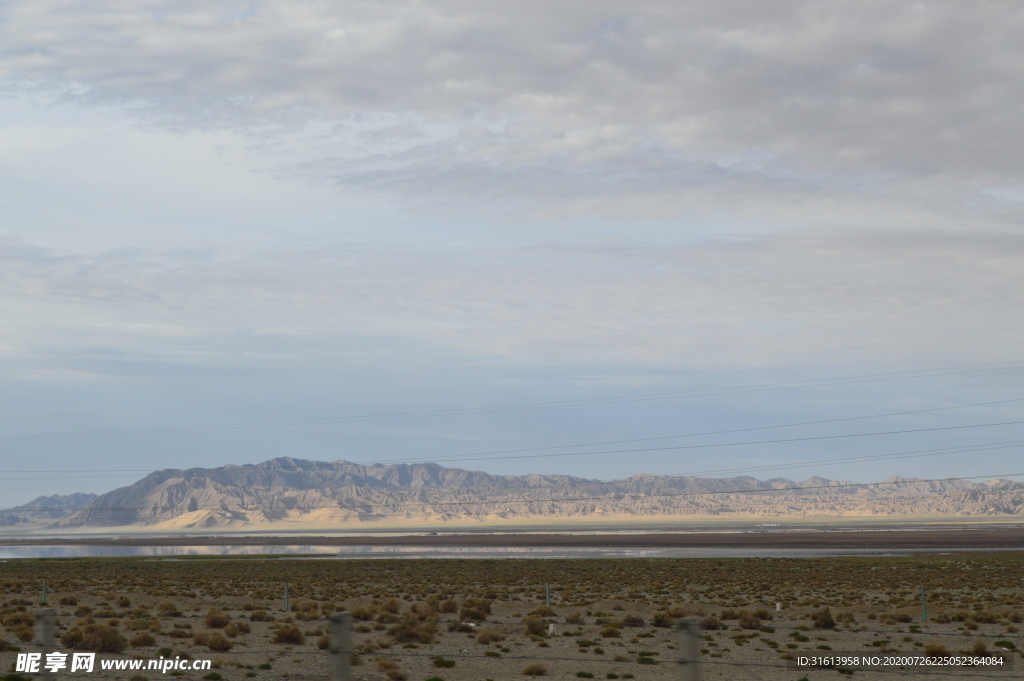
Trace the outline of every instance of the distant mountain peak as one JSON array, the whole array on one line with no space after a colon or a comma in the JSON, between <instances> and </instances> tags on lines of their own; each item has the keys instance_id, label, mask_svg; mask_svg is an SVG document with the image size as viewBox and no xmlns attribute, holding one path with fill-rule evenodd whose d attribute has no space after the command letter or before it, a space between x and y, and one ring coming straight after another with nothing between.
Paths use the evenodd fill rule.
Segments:
<instances>
[{"instance_id":1,"label":"distant mountain peak","mask_svg":"<svg viewBox=\"0 0 1024 681\"><path fill-rule=\"evenodd\" d=\"M593 522L667 521L698 517L746 517L934 515L958 516L993 515L1021 516L1024 505L1024 482L998 481L999 493L985 494L992 486L956 480L928 482L894 476L878 484L859 485L814 476L798 483L781 477L764 481L751 477L707 478L637 474L621 480L603 481L564 475L498 475L429 463L364 465L342 460L330 462L278 456L260 463L157 471L132 484L99 496L42 497L30 503L36 506L0 517L0 524L50 521L53 528L137 526L155 531L201 529L341 529L354 527L542 522L554 519L564 523ZM907 497L904 485L913 485L916 494Z\"/></svg>"}]
</instances>

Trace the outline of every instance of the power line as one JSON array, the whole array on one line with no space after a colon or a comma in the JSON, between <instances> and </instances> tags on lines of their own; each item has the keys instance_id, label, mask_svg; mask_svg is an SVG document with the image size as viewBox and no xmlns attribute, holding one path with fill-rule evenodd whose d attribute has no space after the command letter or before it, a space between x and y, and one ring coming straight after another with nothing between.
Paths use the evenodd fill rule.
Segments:
<instances>
[{"instance_id":1,"label":"power line","mask_svg":"<svg viewBox=\"0 0 1024 681\"><path fill-rule=\"evenodd\" d=\"M622 440L483 452L435 459L432 463L439 461L456 461L495 460L514 458L537 458L533 457L506 457L493 455L512 453L521 453L635 442L642 442L700 437L835 423L882 418L1022 402L1024 398L1011 399L915 410L783 424ZM750 443L729 443L642 449L614 450L603 452L571 452L544 456L570 456L609 453L625 453L706 447L729 446L745 444L781 443L809 439L822 439L916 432L946 429L984 427L1024 423L1024 420L992 424L953 426L941 428L895 431L871 434L831 436L807 438L761 441ZM74 472L91 473L120 473L153 472L153 469L25 469L0 471L7 474L28 473L70 473ZM382 463L414 463L407 459L369 462L320 462L308 464L293 464L270 467L276 469L326 468L332 465L370 465ZM236 468L254 468L254 466L240 466Z\"/></svg>"},{"instance_id":2,"label":"power line","mask_svg":"<svg viewBox=\"0 0 1024 681\"><path fill-rule=\"evenodd\" d=\"M451 461L486 461L510 459L539 458L548 458L568 456L585 456L605 454L616 454L699 449L754 445L827 440L931 432L1023 424L1022 420L982 424L976 424L915 429L910 429L864 433L769 440L670 446L582 452L571 452L547 454L533 454L513 456L492 456L473 459L462 458L458 459L438 458L432 462Z\"/></svg>"},{"instance_id":3,"label":"power line","mask_svg":"<svg viewBox=\"0 0 1024 681\"><path fill-rule=\"evenodd\" d=\"M185 426L174 426L128 429L19 434L0 436L0 441L150 434L286 427L431 417L481 414L555 408L593 406L689 397L700 397L803 388L824 387L882 381L937 377L990 371L1024 369L1024 360L933 369L929 369L763 384L757 384L727 388L689 390L626 396L501 405L486 407L459 408L306 419Z\"/></svg>"}]
</instances>

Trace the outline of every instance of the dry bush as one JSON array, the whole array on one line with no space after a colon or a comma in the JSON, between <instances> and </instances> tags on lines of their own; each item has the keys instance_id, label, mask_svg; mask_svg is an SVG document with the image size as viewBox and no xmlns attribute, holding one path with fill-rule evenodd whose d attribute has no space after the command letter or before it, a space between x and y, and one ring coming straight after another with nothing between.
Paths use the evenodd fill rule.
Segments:
<instances>
[{"instance_id":1,"label":"dry bush","mask_svg":"<svg viewBox=\"0 0 1024 681\"><path fill-rule=\"evenodd\" d=\"M702 629L707 630L717 630L722 629L723 625L716 616L709 616L702 619L700 623Z\"/></svg>"},{"instance_id":2,"label":"dry bush","mask_svg":"<svg viewBox=\"0 0 1024 681\"><path fill-rule=\"evenodd\" d=\"M78 603L77 599L73 596L62 596L59 600L59 605L64 606L76 606Z\"/></svg>"},{"instance_id":3,"label":"dry bush","mask_svg":"<svg viewBox=\"0 0 1024 681\"><path fill-rule=\"evenodd\" d=\"M247 634L251 632L251 628L249 624L245 622L234 622L227 625L224 629L224 633L230 638L234 638L242 634Z\"/></svg>"},{"instance_id":4,"label":"dry bush","mask_svg":"<svg viewBox=\"0 0 1024 681\"><path fill-rule=\"evenodd\" d=\"M761 626L761 620L753 615L754 614L744 612L742 616L738 620L737 624L742 628L747 629L756 629Z\"/></svg>"},{"instance_id":5,"label":"dry bush","mask_svg":"<svg viewBox=\"0 0 1024 681\"><path fill-rule=\"evenodd\" d=\"M833 629L837 626L832 616L828 607L826 606L825 608L812 614L811 616L814 622L814 627L820 629Z\"/></svg>"},{"instance_id":6,"label":"dry bush","mask_svg":"<svg viewBox=\"0 0 1024 681\"><path fill-rule=\"evenodd\" d=\"M100 651L122 652L128 645L126 639L114 628L98 624L90 624L83 627L75 627L61 637L61 641L65 647L70 648Z\"/></svg>"},{"instance_id":7,"label":"dry bush","mask_svg":"<svg viewBox=\"0 0 1024 681\"><path fill-rule=\"evenodd\" d=\"M534 663L526 666L522 671L522 675L533 676L542 676L547 674L547 669L542 664Z\"/></svg>"},{"instance_id":8,"label":"dry bush","mask_svg":"<svg viewBox=\"0 0 1024 681\"><path fill-rule=\"evenodd\" d=\"M370 620L374 617L374 612L369 608L362 606L357 606L351 610L351 614L354 619L363 621Z\"/></svg>"},{"instance_id":9,"label":"dry bush","mask_svg":"<svg viewBox=\"0 0 1024 681\"><path fill-rule=\"evenodd\" d=\"M208 634L205 644L211 651L220 652L226 652L232 649L233 645L220 631L215 631Z\"/></svg>"},{"instance_id":10,"label":"dry bush","mask_svg":"<svg viewBox=\"0 0 1024 681\"><path fill-rule=\"evenodd\" d=\"M375 660L377 671L384 672L400 668L397 662L388 658L378 658Z\"/></svg>"},{"instance_id":11,"label":"dry bush","mask_svg":"<svg viewBox=\"0 0 1024 681\"><path fill-rule=\"evenodd\" d=\"M249 620L254 621L269 622L276 621L276 617L268 613L264 610L257 610L251 613Z\"/></svg>"},{"instance_id":12,"label":"dry bush","mask_svg":"<svg viewBox=\"0 0 1024 681\"><path fill-rule=\"evenodd\" d=\"M425 622L403 621L393 625L387 630L389 635L397 642L402 643L419 643L428 644L432 643L438 627L432 622Z\"/></svg>"},{"instance_id":13,"label":"dry bush","mask_svg":"<svg viewBox=\"0 0 1024 681\"><path fill-rule=\"evenodd\" d=\"M274 643L285 644L291 644L300 645L304 643L304 636L301 630L296 625L285 625L276 629L272 639Z\"/></svg>"},{"instance_id":14,"label":"dry bush","mask_svg":"<svg viewBox=\"0 0 1024 681\"><path fill-rule=\"evenodd\" d=\"M489 628L483 628L477 635L476 639L478 643L485 644L502 641L506 638L496 630Z\"/></svg>"},{"instance_id":15,"label":"dry bush","mask_svg":"<svg viewBox=\"0 0 1024 681\"><path fill-rule=\"evenodd\" d=\"M230 618L220 610L215 608L209 610L204 620L207 627L211 629L222 629L230 623Z\"/></svg>"},{"instance_id":16,"label":"dry bush","mask_svg":"<svg viewBox=\"0 0 1024 681\"><path fill-rule=\"evenodd\" d=\"M545 634L548 627L547 623L540 619L533 617L529 617L526 621L526 627L525 631L527 635L536 636Z\"/></svg>"},{"instance_id":17,"label":"dry bush","mask_svg":"<svg viewBox=\"0 0 1024 681\"><path fill-rule=\"evenodd\" d=\"M459 614L460 619L464 620L481 622L486 620L487 616L491 614L491 600L472 597L464 600L461 607Z\"/></svg>"},{"instance_id":18,"label":"dry bush","mask_svg":"<svg viewBox=\"0 0 1024 681\"><path fill-rule=\"evenodd\" d=\"M924 646L924 651L927 657L933 658L946 656L948 653L945 645L937 643L926 643Z\"/></svg>"},{"instance_id":19,"label":"dry bush","mask_svg":"<svg viewBox=\"0 0 1024 681\"><path fill-rule=\"evenodd\" d=\"M573 624L582 625L586 622L583 617L580 613L572 613L574 614L567 615L564 620L566 624Z\"/></svg>"},{"instance_id":20,"label":"dry bush","mask_svg":"<svg viewBox=\"0 0 1024 681\"><path fill-rule=\"evenodd\" d=\"M170 601L163 601L157 605L157 611L161 617L180 617L182 613L174 603Z\"/></svg>"},{"instance_id":21,"label":"dry bush","mask_svg":"<svg viewBox=\"0 0 1024 681\"><path fill-rule=\"evenodd\" d=\"M156 639L147 631L143 631L132 637L129 644L133 647L148 647L156 645Z\"/></svg>"}]
</instances>

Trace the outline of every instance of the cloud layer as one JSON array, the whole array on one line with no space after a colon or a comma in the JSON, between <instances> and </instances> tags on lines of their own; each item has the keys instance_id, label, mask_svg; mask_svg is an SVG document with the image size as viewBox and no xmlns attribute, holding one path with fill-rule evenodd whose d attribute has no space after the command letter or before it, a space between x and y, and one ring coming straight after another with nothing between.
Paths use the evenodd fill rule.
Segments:
<instances>
[{"instance_id":1,"label":"cloud layer","mask_svg":"<svg viewBox=\"0 0 1024 681\"><path fill-rule=\"evenodd\" d=\"M289 417L582 397L694 385L717 385L1020 359L1024 240L1024 138L1018 130L1024 99L1024 9L1012 2L820 1L577 2L257 2L11 0L0 5L0 401L0 434ZM239 461L236 452L337 458L337 446L358 446L365 458L424 442L428 453L463 441L485 448L677 430L680 414L667 408L430 425L361 432L339 444L321 432L278 441L251 434L198 447L191 463ZM1011 394L1015 384L1003 374L990 381L845 393L835 400L728 402L684 417L729 427L805 412L827 416L897 404L950 404ZM98 460L160 460L179 451L166 442L90 448ZM608 476L670 471L675 463L627 461L603 468ZM30 456L72 456L41 440Z\"/></svg>"},{"instance_id":2,"label":"cloud layer","mask_svg":"<svg viewBox=\"0 0 1024 681\"><path fill-rule=\"evenodd\" d=\"M276 172L320 183L447 199L478 196L547 204L548 209L633 214L642 204L659 217L687 208L713 213L742 200L756 205L742 216L793 220L791 212L759 204L772 196L813 204L823 190L850 204L869 198L892 210L908 192L937 217L953 207L984 203L996 211L1021 191L1019 116L1024 86L1024 12L1013 3L827 2L733 2L661 3L592 2L557 8L549 3L290 3L286 2L6 3L2 15L0 73L9 90L55 101L117 104L135 109L148 123L177 130L226 129Z\"/></svg>"}]
</instances>

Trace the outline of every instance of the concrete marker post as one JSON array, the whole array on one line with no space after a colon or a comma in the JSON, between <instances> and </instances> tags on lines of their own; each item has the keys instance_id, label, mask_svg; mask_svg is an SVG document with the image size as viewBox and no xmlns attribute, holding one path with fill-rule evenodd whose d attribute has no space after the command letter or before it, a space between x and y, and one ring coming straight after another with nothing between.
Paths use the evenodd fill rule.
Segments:
<instances>
[{"instance_id":1,"label":"concrete marker post","mask_svg":"<svg viewBox=\"0 0 1024 681\"><path fill-rule=\"evenodd\" d=\"M699 681L700 675L700 653L699 649L700 633L700 626L698 618L691 617L679 620L676 625L677 660L679 671L678 677L679 681Z\"/></svg>"},{"instance_id":2,"label":"concrete marker post","mask_svg":"<svg viewBox=\"0 0 1024 681\"><path fill-rule=\"evenodd\" d=\"M352 649L351 641L352 617L348 612L334 615L330 618L329 631L330 677L331 681L351 681Z\"/></svg>"},{"instance_id":3,"label":"concrete marker post","mask_svg":"<svg viewBox=\"0 0 1024 681\"><path fill-rule=\"evenodd\" d=\"M44 653L56 649L56 638L55 611L51 608L43 608L38 610L34 614L34 644Z\"/></svg>"}]
</instances>

